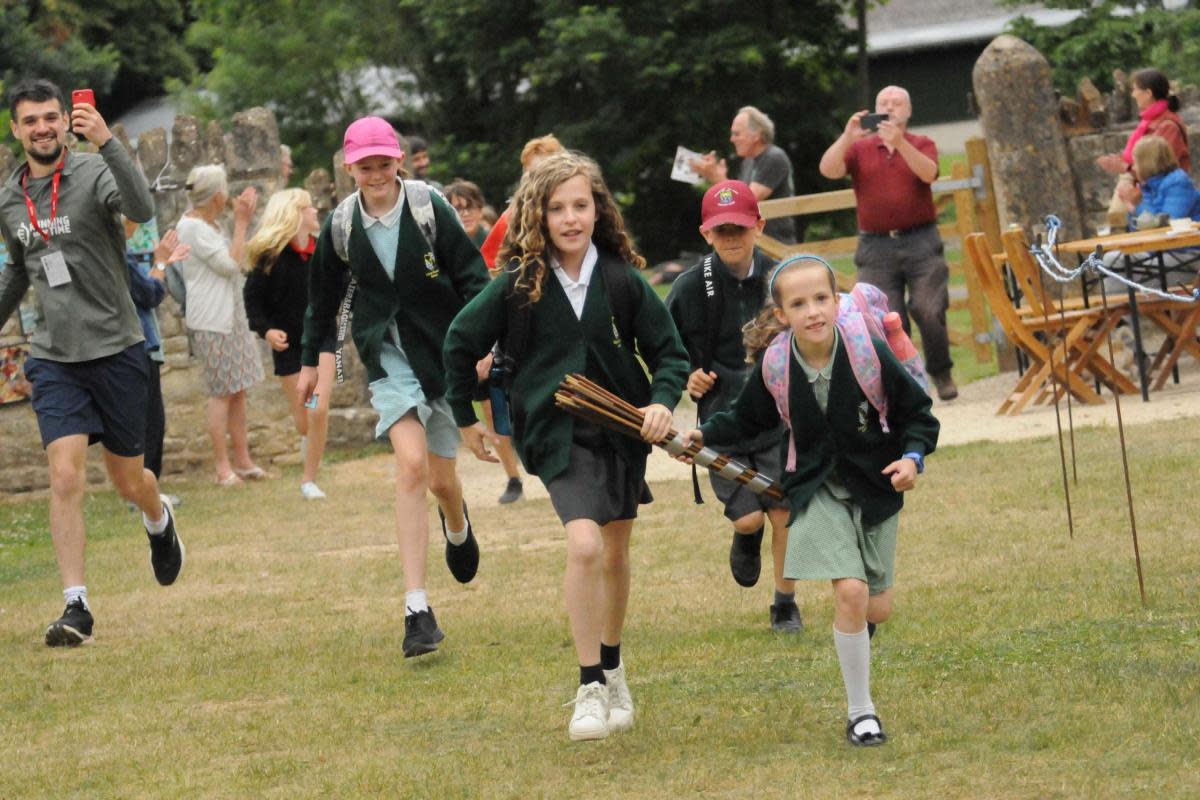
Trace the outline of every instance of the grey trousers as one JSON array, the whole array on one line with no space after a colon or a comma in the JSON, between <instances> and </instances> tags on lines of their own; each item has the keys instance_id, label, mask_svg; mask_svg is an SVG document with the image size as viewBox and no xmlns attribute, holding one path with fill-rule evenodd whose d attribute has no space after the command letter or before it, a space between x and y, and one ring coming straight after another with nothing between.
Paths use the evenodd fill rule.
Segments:
<instances>
[{"instance_id":1,"label":"grey trousers","mask_svg":"<svg viewBox=\"0 0 1200 800\"><path fill-rule=\"evenodd\" d=\"M860 234L855 256L858 280L875 285L887 295L889 307L900 314L906 331L911 331L910 316L920 331L927 372L932 376L950 372L953 363L950 356L946 312L949 305L948 284L948 267L944 258L944 246L934 224L894 237L886 235Z\"/></svg>"}]
</instances>

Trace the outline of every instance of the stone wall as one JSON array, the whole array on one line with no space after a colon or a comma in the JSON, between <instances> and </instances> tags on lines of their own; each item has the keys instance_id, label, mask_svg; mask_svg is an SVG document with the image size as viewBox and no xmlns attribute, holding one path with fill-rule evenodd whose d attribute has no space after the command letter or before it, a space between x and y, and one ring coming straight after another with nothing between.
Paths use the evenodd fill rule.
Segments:
<instances>
[{"instance_id":1,"label":"stone wall","mask_svg":"<svg viewBox=\"0 0 1200 800\"><path fill-rule=\"evenodd\" d=\"M280 188L279 137L273 113L258 107L234 115L227 130L214 121L204 128L193 117L180 115L174 122L170 139L162 128L143 133L134 148L118 125L113 132L137 158L154 190L160 234L172 228L187 207L183 185L192 167L213 162L226 165L232 197L251 184L260 191L259 214L267 196ZM206 428L206 402L197 365L189 357L186 333L177 304L169 296L158 311L166 362L161 370L168 431L164 443L164 475L196 470L211 472L211 451ZM268 346L259 341L266 380L247 392L250 451L260 465L299 464L298 442L285 398L272 370ZM28 402L0 405L0 492L17 492L48 487L46 463L32 409ZM335 388L331 401L329 448L360 446L372 440L376 416L369 404L364 371L351 342L346 342L345 383ZM318 168L303 183L324 215L335 203L335 189L329 172ZM105 480L99 448L89 448L88 473L91 481ZM17 165L7 147L0 147L0 180L5 180ZM15 319L4 328L7 335L15 331Z\"/></svg>"}]
</instances>

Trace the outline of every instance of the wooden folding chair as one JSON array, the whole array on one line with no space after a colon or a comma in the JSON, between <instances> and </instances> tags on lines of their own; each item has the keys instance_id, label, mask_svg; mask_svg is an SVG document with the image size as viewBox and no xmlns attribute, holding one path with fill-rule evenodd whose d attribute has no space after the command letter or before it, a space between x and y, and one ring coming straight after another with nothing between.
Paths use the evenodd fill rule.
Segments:
<instances>
[{"instance_id":1,"label":"wooden folding chair","mask_svg":"<svg viewBox=\"0 0 1200 800\"><path fill-rule=\"evenodd\" d=\"M1028 304L1028 319L1058 320L1058 333L1067 351L1071 374L1081 375L1085 371L1115 392L1137 393L1137 386L1104 356L1100 348L1111 332L1128 311L1128 302L1123 299L1110 301L1103 305L1080 306L1076 297L1055 302L1047 289L1041 269L1031 253L1023 232L1017 228L1004 233L1003 238L1009 267L1013 272ZM1085 394L1079 398L1089 402L1094 402Z\"/></svg>"},{"instance_id":2,"label":"wooden folding chair","mask_svg":"<svg viewBox=\"0 0 1200 800\"><path fill-rule=\"evenodd\" d=\"M1005 258L1003 254L993 256L983 233L971 233L964 239L964 248L977 273L993 314L1012 343L1026 354L1030 365L997 410L997 414L1018 414L1032 401L1054 395L1050 385L1054 382L1067 387L1081 401L1091 404L1102 404L1103 400L1088 384L1069 368L1070 348L1061 335L1063 322L1055 317L1047 318L1018 312L1005 291L1001 265Z\"/></svg>"},{"instance_id":3,"label":"wooden folding chair","mask_svg":"<svg viewBox=\"0 0 1200 800\"><path fill-rule=\"evenodd\" d=\"M1173 371L1180 357L1187 352L1200 361L1200 342L1196 341L1200 325L1200 301L1190 305L1182 304L1168 304L1168 301L1161 301L1162 307L1150 311L1147 316L1166 332L1168 337L1158 351L1148 372L1152 375L1158 371L1152 385L1153 390L1161 389ZM1191 288L1200 288L1200 275Z\"/></svg>"}]
</instances>

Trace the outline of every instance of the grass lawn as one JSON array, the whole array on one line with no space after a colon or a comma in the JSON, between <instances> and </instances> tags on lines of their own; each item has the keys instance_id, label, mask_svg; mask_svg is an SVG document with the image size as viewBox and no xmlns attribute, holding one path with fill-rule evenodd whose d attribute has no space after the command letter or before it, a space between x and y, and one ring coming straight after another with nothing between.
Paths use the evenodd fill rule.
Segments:
<instances>
[{"instance_id":1,"label":"grass lawn","mask_svg":"<svg viewBox=\"0 0 1200 800\"><path fill-rule=\"evenodd\" d=\"M189 558L178 585L164 590L153 583L139 522L110 491L87 500L91 602L97 617L96 642L69 652L43 647L41 630L62 608L43 499L0 503L0 798L595 797L983 797L994 798L1198 796L1194 746L1200 732L1199 531L1189 502L1200 466L1195 424L1174 422L1128 430L1149 606L1139 605L1114 430L1080 431L1075 539L1068 538L1054 441L952 447L934 455L901 523L897 612L874 641L874 697L892 739L884 748L855 751L844 741L844 695L831 638L829 586L804 583L798 597L807 627L799 637L778 638L766 626L769 585L740 590L727 573L728 527L714 503L694 507L688 480L660 483L635 532L633 592L624 649L639 717L634 730L597 743L570 744L565 730L577 672L562 603L563 536L547 500L472 507L484 554L479 578L466 588L453 583L433 547L429 592L448 639L439 653L406 662L401 656L402 591L392 528L388 458L341 461L321 480L331 499L321 504L298 502L296 476L226 492L200 481L171 484L186 499L178 517Z\"/></svg>"}]
</instances>

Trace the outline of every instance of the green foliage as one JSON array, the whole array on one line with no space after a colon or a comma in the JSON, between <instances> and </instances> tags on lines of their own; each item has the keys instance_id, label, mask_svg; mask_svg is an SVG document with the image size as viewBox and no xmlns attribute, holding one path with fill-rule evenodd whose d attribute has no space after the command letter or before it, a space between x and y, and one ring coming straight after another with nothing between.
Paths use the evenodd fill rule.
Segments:
<instances>
[{"instance_id":1,"label":"green foliage","mask_svg":"<svg viewBox=\"0 0 1200 800\"><path fill-rule=\"evenodd\" d=\"M696 246L699 204L696 189L668 180L676 145L727 152L729 123L740 105L756 104L776 120L778 142L794 159L798 192L819 184L814 165L841 125L833 116L835 89L848 81L846 49L851 41L840 16L845 0L818 0L800 5L761 0L694 0L665 4L645 0L583 5L555 0L345 0L335 4L307 1L254 3L247 0L215 0L204 5L187 38L194 49L211 52L215 68L198 87L215 92L221 114L258 103L275 109L285 140L297 147L296 160L303 168L327 164L345 123L359 114L380 111L364 94L364 85L399 104L398 127L430 136L435 177L475 179L493 204L501 204L519 176L518 152L527 139L549 132L598 159L614 192L622 198L631 228L652 261ZM388 69L374 74L362 70L368 65ZM280 68L302 63L303 69Z\"/></svg>"},{"instance_id":2,"label":"green foliage","mask_svg":"<svg viewBox=\"0 0 1200 800\"><path fill-rule=\"evenodd\" d=\"M1154 66L1181 83L1200 83L1200 46L1196 38L1200 31L1200 11L1191 4L1186 8L1164 10L1161 3L1139 3L1116 0L1051 0L1043 5L1053 8L1078 10L1082 15L1064 26L1040 27L1028 17L1019 17L1010 25L1010 32L1035 46L1051 64L1055 88L1069 96L1074 95L1081 80L1087 76L1102 92L1113 89L1112 73L1117 68L1129 73L1140 68Z\"/></svg>"},{"instance_id":3,"label":"green foliage","mask_svg":"<svg viewBox=\"0 0 1200 800\"><path fill-rule=\"evenodd\" d=\"M79 33L71 18L79 9L67 3L43 5L25 2L0 5L0 78L7 88L23 78L38 77L51 79L67 92L73 87L90 86L101 96L110 89L119 67L119 53L112 43L91 48Z\"/></svg>"}]
</instances>

